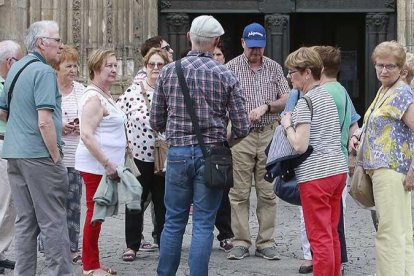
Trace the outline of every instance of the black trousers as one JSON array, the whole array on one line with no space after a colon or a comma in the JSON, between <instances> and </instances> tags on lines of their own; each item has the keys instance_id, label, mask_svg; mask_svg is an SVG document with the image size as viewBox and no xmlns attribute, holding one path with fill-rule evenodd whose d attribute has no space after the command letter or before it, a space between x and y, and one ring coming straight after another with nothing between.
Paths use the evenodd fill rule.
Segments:
<instances>
[{"instance_id":1,"label":"black trousers","mask_svg":"<svg viewBox=\"0 0 414 276\"><path fill-rule=\"evenodd\" d=\"M219 232L218 236L217 234L217 238L220 242L221 240L233 238L234 236L233 232L231 228L231 209L228 195L229 191L229 189L227 189L223 191L223 194L221 202L221 203L216 216L215 225Z\"/></svg>"},{"instance_id":2,"label":"black trousers","mask_svg":"<svg viewBox=\"0 0 414 276\"><path fill-rule=\"evenodd\" d=\"M125 211L125 232L127 248L133 249L134 251L138 251L140 247L143 227L144 204L147 199L149 193L151 192L152 196L152 201L154 205L154 209L156 222L155 231L157 235L157 239L158 245L165 222L165 207L164 203L165 183L165 177L160 175L154 174L154 162L145 162L134 159L135 163L141 174L138 178L138 180L142 186L143 190L141 200L141 205L142 211L138 213L129 211L127 208Z\"/></svg>"}]
</instances>

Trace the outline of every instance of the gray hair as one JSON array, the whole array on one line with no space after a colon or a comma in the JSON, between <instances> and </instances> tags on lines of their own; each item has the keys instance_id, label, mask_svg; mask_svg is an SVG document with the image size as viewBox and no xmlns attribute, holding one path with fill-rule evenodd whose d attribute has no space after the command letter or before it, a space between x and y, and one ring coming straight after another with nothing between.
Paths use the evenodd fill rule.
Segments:
<instances>
[{"instance_id":1,"label":"gray hair","mask_svg":"<svg viewBox=\"0 0 414 276\"><path fill-rule=\"evenodd\" d=\"M190 37L191 41L192 44L197 46L202 49L207 47L212 47L214 46L214 42L216 38L217 37L207 37L199 36L193 33L190 33Z\"/></svg>"},{"instance_id":2,"label":"gray hair","mask_svg":"<svg viewBox=\"0 0 414 276\"><path fill-rule=\"evenodd\" d=\"M0 42L0 63L2 63L8 59L8 58L13 57L21 50L21 46L16 42L11 40L5 40Z\"/></svg>"},{"instance_id":3,"label":"gray hair","mask_svg":"<svg viewBox=\"0 0 414 276\"><path fill-rule=\"evenodd\" d=\"M54 29L59 30L59 28L57 22L53 21L43 20L45 21L39 21L32 23L28 29L27 29L25 37L25 44L27 48L28 51L32 51L36 49L37 49L37 39L43 37L48 37L49 35L49 31L50 29Z\"/></svg>"}]
</instances>

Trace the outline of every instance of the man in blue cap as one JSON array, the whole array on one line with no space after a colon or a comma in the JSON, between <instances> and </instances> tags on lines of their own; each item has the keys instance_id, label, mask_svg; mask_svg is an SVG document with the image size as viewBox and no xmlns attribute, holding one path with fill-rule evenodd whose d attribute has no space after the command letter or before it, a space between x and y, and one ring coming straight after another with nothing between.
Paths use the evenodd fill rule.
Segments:
<instances>
[{"instance_id":1,"label":"man in blue cap","mask_svg":"<svg viewBox=\"0 0 414 276\"><path fill-rule=\"evenodd\" d=\"M282 68L278 63L263 55L266 44L266 33L264 27L256 22L245 27L241 41L244 52L239 56L227 63L228 69L232 70L241 83L242 95L246 101L246 108L253 129L247 137L239 140L232 146L234 187L230 191L229 195L232 212L231 221L235 237L233 243L234 247L228 254L227 259L240 260L249 255L249 248L251 244L249 225L250 194L252 185L252 178L254 177L257 200L257 207L256 212L259 225L259 232L256 239L256 250L255 255L271 260L279 260L273 236L276 213L276 197L273 191L273 184L264 180L266 159L265 150L271 139L278 122L279 114L284 108L290 88L283 74Z\"/></svg>"}]
</instances>

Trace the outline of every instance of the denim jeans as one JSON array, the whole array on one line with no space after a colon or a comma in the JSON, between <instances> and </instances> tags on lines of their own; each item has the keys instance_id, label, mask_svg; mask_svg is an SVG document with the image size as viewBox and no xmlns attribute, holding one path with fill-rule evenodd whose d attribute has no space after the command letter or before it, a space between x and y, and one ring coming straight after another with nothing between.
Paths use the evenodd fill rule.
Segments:
<instances>
[{"instance_id":1,"label":"denim jeans","mask_svg":"<svg viewBox=\"0 0 414 276\"><path fill-rule=\"evenodd\" d=\"M192 238L188 263L190 270L190 276L208 276L208 265L214 236L213 235L214 225L217 211L219 207L222 196L222 191L210 189L205 185L204 176L204 161L200 147L196 145L189 146L172 147L168 150L165 195L166 217L164 228L161 237L160 256L157 271L157 275L162 276L175 275L180 263L183 236L188 221L190 204L193 203L193 212L192 216L193 220Z\"/></svg>"}]
</instances>

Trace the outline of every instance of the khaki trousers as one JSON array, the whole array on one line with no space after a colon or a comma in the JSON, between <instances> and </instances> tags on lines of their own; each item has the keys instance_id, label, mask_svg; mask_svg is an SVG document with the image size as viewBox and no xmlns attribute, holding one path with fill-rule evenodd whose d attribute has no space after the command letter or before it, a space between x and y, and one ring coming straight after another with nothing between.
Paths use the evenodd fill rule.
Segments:
<instances>
[{"instance_id":1,"label":"khaki trousers","mask_svg":"<svg viewBox=\"0 0 414 276\"><path fill-rule=\"evenodd\" d=\"M0 260L6 259L5 253L9 247L13 239L15 230L15 223L16 213L11 195L10 185L9 184L7 170L7 161L0 158ZM0 140L0 155L2 151L3 141L4 140Z\"/></svg>"},{"instance_id":2,"label":"khaki trousers","mask_svg":"<svg viewBox=\"0 0 414 276\"><path fill-rule=\"evenodd\" d=\"M375 240L376 258L376 276L414 276L413 236L411 210L411 193L404 190L403 182L406 176L391 169L383 168L375 170L368 171L373 183L373 189L377 214L379 222L378 229Z\"/></svg>"},{"instance_id":3,"label":"khaki trousers","mask_svg":"<svg viewBox=\"0 0 414 276\"><path fill-rule=\"evenodd\" d=\"M249 225L250 201L250 194L252 186L252 178L254 181L256 190L257 202L256 214L258 219L259 227L259 232L256 239L256 248L260 250L274 245L273 234L275 225L276 211L276 196L273 191L273 184L264 180L266 160L265 150L273 136L274 130L277 124L275 123L259 129L255 129L246 137L242 139L232 146L234 187L230 189L229 196L231 208L231 224L234 235L233 245L238 246L243 246L249 248L251 244Z\"/></svg>"}]
</instances>

